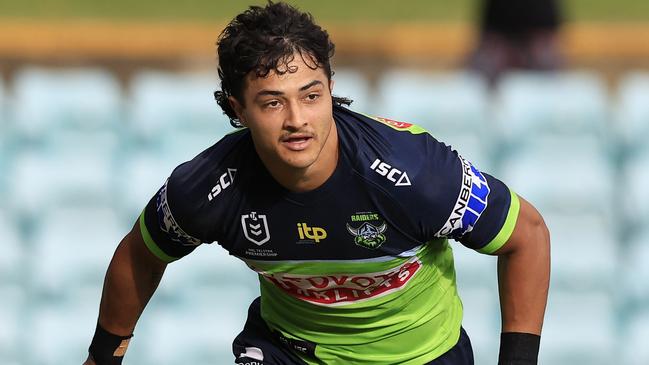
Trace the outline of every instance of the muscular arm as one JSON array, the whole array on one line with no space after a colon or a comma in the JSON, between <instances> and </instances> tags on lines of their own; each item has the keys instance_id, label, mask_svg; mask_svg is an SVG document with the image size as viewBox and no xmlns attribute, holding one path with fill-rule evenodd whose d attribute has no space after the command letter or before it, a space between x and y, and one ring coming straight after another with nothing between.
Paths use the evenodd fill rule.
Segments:
<instances>
[{"instance_id":1,"label":"muscular arm","mask_svg":"<svg viewBox=\"0 0 649 365\"><path fill-rule=\"evenodd\" d=\"M120 243L115 252L108 268L105 278L99 313L99 323L107 331L120 336L127 336L133 333L136 323L149 300L155 291L166 268L166 264L153 255L145 245L137 222L131 230ZM90 357L85 364L94 364Z\"/></svg>"},{"instance_id":2,"label":"muscular arm","mask_svg":"<svg viewBox=\"0 0 649 365\"><path fill-rule=\"evenodd\" d=\"M99 323L108 331L118 335L129 335L133 332L135 325L146 305L156 289L166 268L166 264L153 255L145 245L137 222L131 231L126 235L117 248L106 273L100 307L99 318Z\"/></svg>"},{"instance_id":3,"label":"muscular arm","mask_svg":"<svg viewBox=\"0 0 649 365\"><path fill-rule=\"evenodd\" d=\"M498 273L503 332L519 332L540 335L547 301L550 273L550 240L548 230L541 216L535 208L524 199L520 198L520 210L517 222L513 232L506 244L494 254L499 255L498 262Z\"/></svg>"}]
</instances>

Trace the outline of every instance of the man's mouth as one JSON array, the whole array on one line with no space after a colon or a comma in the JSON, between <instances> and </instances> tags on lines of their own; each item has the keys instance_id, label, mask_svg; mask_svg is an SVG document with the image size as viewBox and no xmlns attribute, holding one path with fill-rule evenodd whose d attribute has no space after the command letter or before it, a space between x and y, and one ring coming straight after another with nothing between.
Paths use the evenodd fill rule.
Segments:
<instances>
[{"instance_id":1,"label":"man's mouth","mask_svg":"<svg viewBox=\"0 0 649 365\"><path fill-rule=\"evenodd\" d=\"M289 149L293 151L300 151L306 149L310 143L313 138L310 134L296 134L290 135L282 138L282 143Z\"/></svg>"}]
</instances>

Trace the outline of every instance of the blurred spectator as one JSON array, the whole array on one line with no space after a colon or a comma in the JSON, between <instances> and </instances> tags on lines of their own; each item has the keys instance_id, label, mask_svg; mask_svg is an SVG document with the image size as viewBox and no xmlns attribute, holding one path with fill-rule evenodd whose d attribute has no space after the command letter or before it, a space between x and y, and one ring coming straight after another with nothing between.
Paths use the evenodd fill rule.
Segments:
<instances>
[{"instance_id":1,"label":"blurred spectator","mask_svg":"<svg viewBox=\"0 0 649 365\"><path fill-rule=\"evenodd\" d=\"M563 58L559 49L557 36L561 20L559 0L484 0L482 4L478 44L469 57L469 67L482 74L492 83L496 82L501 74L513 69L550 70L559 68L563 63Z\"/></svg>"}]
</instances>

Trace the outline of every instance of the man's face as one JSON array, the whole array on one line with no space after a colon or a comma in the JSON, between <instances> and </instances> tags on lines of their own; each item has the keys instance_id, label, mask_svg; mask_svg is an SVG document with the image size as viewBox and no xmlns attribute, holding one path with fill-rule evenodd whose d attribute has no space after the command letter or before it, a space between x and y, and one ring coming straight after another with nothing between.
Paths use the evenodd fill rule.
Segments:
<instances>
[{"instance_id":1,"label":"man's face","mask_svg":"<svg viewBox=\"0 0 649 365\"><path fill-rule=\"evenodd\" d=\"M247 76L243 93L243 105L233 98L230 99L241 123L251 131L256 150L269 170L282 173L295 170L318 170L321 165L330 165L321 161L333 158L329 154L336 151L338 142L333 138L329 138L332 131L335 137L335 125L333 119L331 89L331 85L323 69L319 67L314 70L311 60L307 58L308 66L300 54L295 54L293 61L284 66L292 71L280 75L273 71L263 78L256 78L253 71ZM332 150L332 142L336 145Z\"/></svg>"}]
</instances>

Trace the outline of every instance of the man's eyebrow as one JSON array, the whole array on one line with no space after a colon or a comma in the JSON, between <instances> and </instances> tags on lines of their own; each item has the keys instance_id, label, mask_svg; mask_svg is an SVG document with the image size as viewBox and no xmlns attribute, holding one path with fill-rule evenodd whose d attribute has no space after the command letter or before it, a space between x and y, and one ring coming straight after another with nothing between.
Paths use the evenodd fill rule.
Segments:
<instances>
[{"instance_id":1,"label":"man's eyebrow","mask_svg":"<svg viewBox=\"0 0 649 365\"><path fill-rule=\"evenodd\" d=\"M304 91L316 85L322 85L324 84L320 81L318 80L314 80L312 81L306 85L301 87L299 90L302 91Z\"/></svg>"},{"instance_id":2,"label":"man's eyebrow","mask_svg":"<svg viewBox=\"0 0 649 365\"><path fill-rule=\"evenodd\" d=\"M279 96L284 95L284 92L277 90L260 90L256 95L256 97L267 96L265 95L275 96ZM314 80L309 83L299 88L299 91L304 91L309 89L314 86L319 85L323 85L323 83L319 80Z\"/></svg>"}]
</instances>

